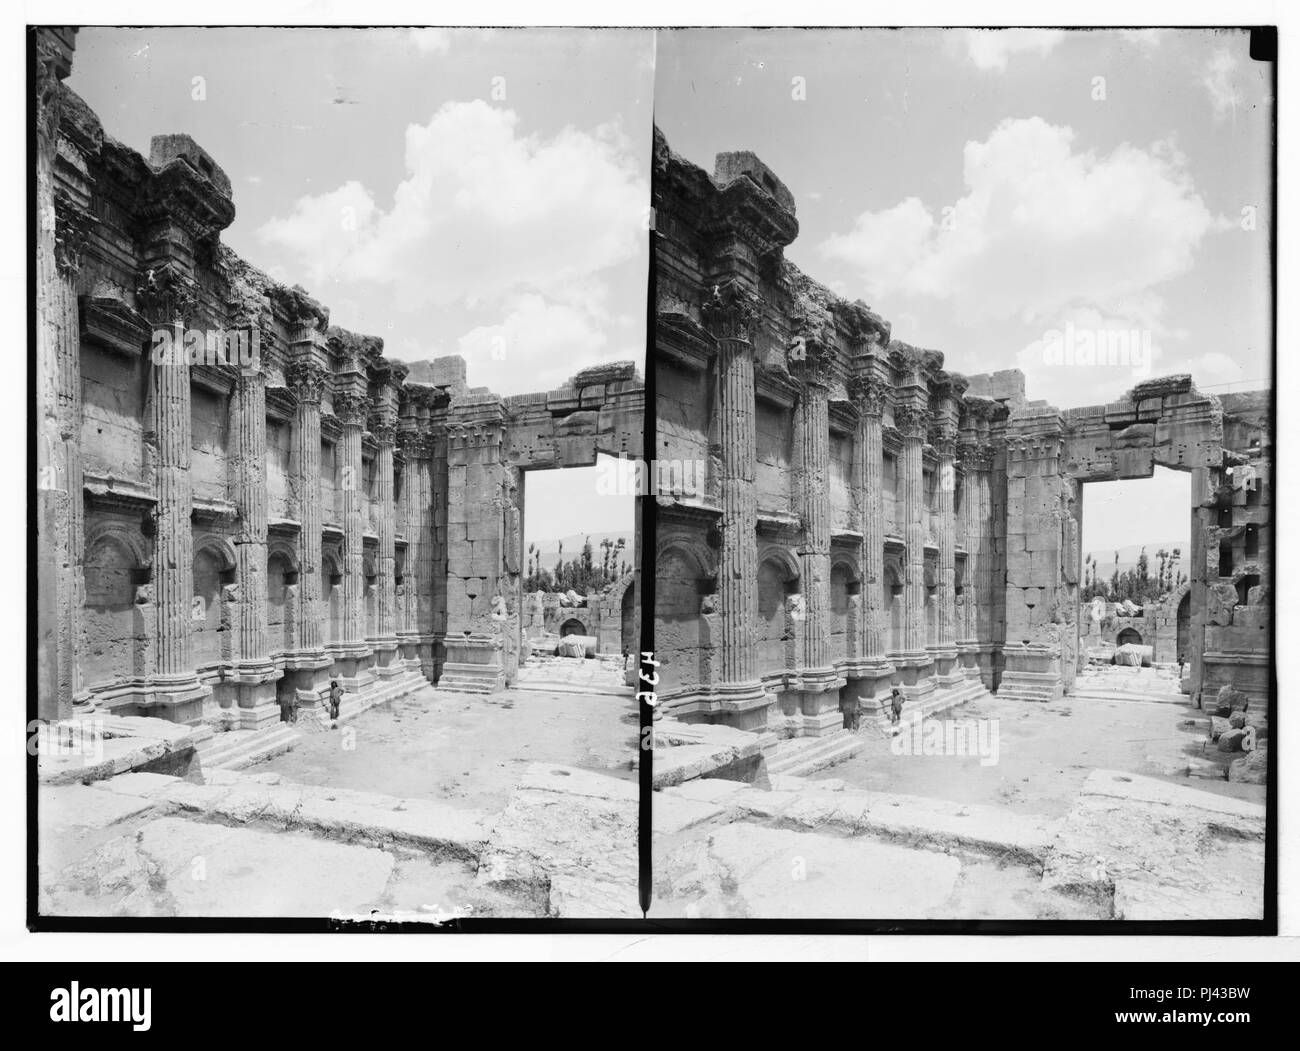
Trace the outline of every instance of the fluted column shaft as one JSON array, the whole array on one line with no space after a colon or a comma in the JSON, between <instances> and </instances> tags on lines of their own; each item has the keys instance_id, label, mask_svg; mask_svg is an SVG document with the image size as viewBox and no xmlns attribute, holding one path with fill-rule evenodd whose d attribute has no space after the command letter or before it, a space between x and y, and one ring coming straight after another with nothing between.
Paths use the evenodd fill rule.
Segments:
<instances>
[{"instance_id":1,"label":"fluted column shaft","mask_svg":"<svg viewBox=\"0 0 1300 1051\"><path fill-rule=\"evenodd\" d=\"M392 640L395 636L395 514L393 480L393 454L394 436L391 426L377 431L376 474L376 491L378 507L378 604L377 631L379 639Z\"/></svg>"},{"instance_id":2,"label":"fluted column shaft","mask_svg":"<svg viewBox=\"0 0 1300 1051\"><path fill-rule=\"evenodd\" d=\"M859 424L859 431L862 454L860 485L864 504L862 521L863 543L863 604L864 616L862 653L868 661L881 661L885 659L887 648L882 590L884 573L883 450L883 393L878 387L868 391L860 406L862 413Z\"/></svg>"},{"instance_id":3,"label":"fluted column shaft","mask_svg":"<svg viewBox=\"0 0 1300 1051\"><path fill-rule=\"evenodd\" d=\"M924 559L925 535L923 517L924 484L923 465L923 449L927 417L925 411L905 405L896 412L896 420L902 435L901 478L903 498L902 512L905 532L906 555L904 601L904 649L910 656L924 653L926 646Z\"/></svg>"},{"instance_id":4,"label":"fluted column shaft","mask_svg":"<svg viewBox=\"0 0 1300 1051\"><path fill-rule=\"evenodd\" d=\"M960 450L963 470L960 521L966 556L966 568L963 586L963 618L958 628L960 641L970 643L977 641L977 609L982 597L980 573L980 551L983 541L983 524L980 515L980 493L974 461L974 447L964 446Z\"/></svg>"},{"instance_id":5,"label":"fluted column shaft","mask_svg":"<svg viewBox=\"0 0 1300 1051\"><path fill-rule=\"evenodd\" d=\"M972 614L972 637L982 644L993 642L993 609L996 587L993 560L993 508L991 470L991 457L986 450L975 472L979 543L976 556L975 571L976 590L975 597L977 605Z\"/></svg>"},{"instance_id":6,"label":"fluted column shaft","mask_svg":"<svg viewBox=\"0 0 1300 1051\"><path fill-rule=\"evenodd\" d=\"M237 659L241 664L268 665L267 576L268 503L266 473L265 378L258 368L252 368L241 374L235 388L235 499L240 517L240 528L235 542L237 582L239 586Z\"/></svg>"},{"instance_id":7,"label":"fluted column shaft","mask_svg":"<svg viewBox=\"0 0 1300 1051\"><path fill-rule=\"evenodd\" d=\"M804 529L804 541L799 553L805 605L803 661L806 668L821 669L828 665L827 619L829 604L830 543L828 478L829 450L828 391L824 383L814 379L806 383L799 405L799 426L802 464L800 496Z\"/></svg>"},{"instance_id":8,"label":"fluted column shaft","mask_svg":"<svg viewBox=\"0 0 1300 1051\"><path fill-rule=\"evenodd\" d=\"M84 582L84 511L80 431L82 423L79 326L76 277L80 264L80 243L84 230L84 213L56 191L54 170L64 94L60 82L71 67L47 29L37 34L37 271L37 383L39 411L37 503L39 518L37 534L38 559L45 586L37 591L37 624L40 677L37 687L37 715L50 720L71 716L75 706L89 699L82 681Z\"/></svg>"},{"instance_id":9,"label":"fluted column shaft","mask_svg":"<svg viewBox=\"0 0 1300 1051\"><path fill-rule=\"evenodd\" d=\"M755 680L754 625L757 615L757 501L755 488L756 456L753 349L748 339L724 338L719 340L718 353L720 415L719 432L722 448L721 494L723 515L719 575L719 590L722 637L722 680L728 684L746 684Z\"/></svg>"},{"instance_id":10,"label":"fluted column shaft","mask_svg":"<svg viewBox=\"0 0 1300 1051\"><path fill-rule=\"evenodd\" d=\"M351 394L342 394L335 397L335 411L342 425L340 483L343 494L343 550L344 572L343 644L352 647L365 647L365 629L363 547L363 513L361 497L362 469L362 443L365 415L365 399Z\"/></svg>"},{"instance_id":11,"label":"fluted column shaft","mask_svg":"<svg viewBox=\"0 0 1300 1051\"><path fill-rule=\"evenodd\" d=\"M937 644L942 650L953 650L956 641L955 574L955 523L954 502L955 472L953 439L941 436L937 443L938 461L937 509L938 577L939 620Z\"/></svg>"},{"instance_id":12,"label":"fluted column shaft","mask_svg":"<svg viewBox=\"0 0 1300 1051\"><path fill-rule=\"evenodd\" d=\"M301 527L299 537L299 588L298 649L307 653L318 653L323 650L322 559L322 507L320 483L321 457L321 399L325 375L323 369L303 365L293 371L292 378L297 396L297 409L294 432L296 458L299 468L297 513Z\"/></svg>"},{"instance_id":13,"label":"fluted column shaft","mask_svg":"<svg viewBox=\"0 0 1300 1051\"><path fill-rule=\"evenodd\" d=\"M172 352L163 354L154 368L154 428L156 444L156 519L154 585L156 619L157 677L168 682L194 679L191 606L193 600L191 446L192 439L189 364L186 353Z\"/></svg>"}]
</instances>

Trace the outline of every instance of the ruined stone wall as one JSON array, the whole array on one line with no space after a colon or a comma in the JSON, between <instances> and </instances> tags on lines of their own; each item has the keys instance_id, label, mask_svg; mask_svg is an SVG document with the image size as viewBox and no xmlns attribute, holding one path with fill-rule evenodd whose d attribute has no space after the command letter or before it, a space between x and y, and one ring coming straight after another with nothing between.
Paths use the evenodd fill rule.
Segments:
<instances>
[{"instance_id":1,"label":"ruined stone wall","mask_svg":"<svg viewBox=\"0 0 1300 1051\"><path fill-rule=\"evenodd\" d=\"M993 596L1001 580L994 544L958 545L957 491L970 492L972 531L993 532L995 449L1008 408L993 398L966 399L967 380L944 369L944 355L891 339L889 324L861 303L843 300L786 261L782 250L798 234L794 196L753 153L719 155L712 175L672 153L656 132L654 182L657 311L655 365L659 396L657 457L703 459L705 483L697 493L659 492L655 645L664 660L660 695L674 715L791 735L819 735L840 728L843 705L878 707L895 682L914 700L964 699L992 684L999 646Z\"/></svg>"},{"instance_id":2,"label":"ruined stone wall","mask_svg":"<svg viewBox=\"0 0 1300 1051\"><path fill-rule=\"evenodd\" d=\"M329 325L329 311L300 288L278 284L224 247L219 237L235 216L230 179L188 135L157 136L147 158L111 139L87 106L62 83L71 68L74 34L42 29L39 96L38 391L41 408L39 573L45 591L38 619L39 710L48 719L101 708L188 721L211 719L254 730L278 718L281 703L314 703L335 677L352 691L441 678L449 688L495 688L513 674L519 651L520 468L594 462L597 451L639 457L645 389L631 364L591 369L551 393L509 400L467 385L465 361L452 357L408 365L384 357L382 340ZM442 675L459 660L485 674Z\"/></svg>"}]
</instances>

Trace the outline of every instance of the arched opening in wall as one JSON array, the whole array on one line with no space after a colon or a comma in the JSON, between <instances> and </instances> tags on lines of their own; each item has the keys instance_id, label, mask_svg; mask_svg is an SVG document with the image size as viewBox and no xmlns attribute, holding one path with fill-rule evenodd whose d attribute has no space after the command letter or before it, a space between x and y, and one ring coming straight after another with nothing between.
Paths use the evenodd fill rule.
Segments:
<instances>
[{"instance_id":1,"label":"arched opening in wall","mask_svg":"<svg viewBox=\"0 0 1300 1051\"><path fill-rule=\"evenodd\" d=\"M368 553L363 558L365 631L367 638L375 638L378 634L378 576L375 555Z\"/></svg>"},{"instance_id":2,"label":"arched opening in wall","mask_svg":"<svg viewBox=\"0 0 1300 1051\"><path fill-rule=\"evenodd\" d=\"M850 566L841 561L832 565L830 581L829 638L828 655L832 662L848 658L851 654L850 644L852 596L859 591L859 584L854 580Z\"/></svg>"},{"instance_id":3,"label":"arched opening in wall","mask_svg":"<svg viewBox=\"0 0 1300 1051\"><path fill-rule=\"evenodd\" d=\"M788 647L793 638L786 599L798 593L798 580L792 577L788 566L776 558L767 558L760 563L758 571L758 623L756 627L756 668L760 675L781 671L787 667Z\"/></svg>"},{"instance_id":4,"label":"arched opening in wall","mask_svg":"<svg viewBox=\"0 0 1300 1051\"><path fill-rule=\"evenodd\" d=\"M518 616L511 628L523 653L532 620L532 637L558 630L561 637L574 634L594 637L597 653L621 655L625 636L636 633L630 624L625 628L625 607L634 591L628 578L637 568L635 537L636 463L598 453L593 446L585 466L576 446L566 446L564 458L573 466L535 466L525 463L512 466L507 488L513 504L506 509L503 561L506 572L501 585L503 594L516 591L515 609L523 611L527 600L530 614ZM562 671L540 660L532 661L527 673L532 680ZM620 665L603 663L611 688L624 682ZM538 592L543 610L559 609L555 620L543 613L543 624L535 624Z\"/></svg>"},{"instance_id":5,"label":"arched opening in wall","mask_svg":"<svg viewBox=\"0 0 1300 1051\"><path fill-rule=\"evenodd\" d=\"M294 648L295 642L292 636L292 618L287 612L289 589L297 583L297 575L287 557L280 553L273 553L268 557L267 572L267 615L268 641L271 653L286 652Z\"/></svg>"},{"instance_id":6,"label":"arched opening in wall","mask_svg":"<svg viewBox=\"0 0 1300 1051\"><path fill-rule=\"evenodd\" d=\"M205 544L196 552L193 562L193 594L191 611L192 635L192 657L196 668L201 671L218 668L229 656L230 625L223 623L223 608L222 589L227 585L235 583L235 572L232 560L223 552L218 544Z\"/></svg>"},{"instance_id":7,"label":"arched opening in wall","mask_svg":"<svg viewBox=\"0 0 1300 1051\"><path fill-rule=\"evenodd\" d=\"M924 570L925 600L925 640L928 647L937 646L939 638L939 603L936 571L932 566L927 565Z\"/></svg>"},{"instance_id":8,"label":"arched opening in wall","mask_svg":"<svg viewBox=\"0 0 1300 1051\"><path fill-rule=\"evenodd\" d=\"M884 609L888 619L888 653L901 653L903 649L904 623L904 587L901 570L895 563L886 563L882 585Z\"/></svg>"},{"instance_id":9,"label":"arched opening in wall","mask_svg":"<svg viewBox=\"0 0 1300 1051\"><path fill-rule=\"evenodd\" d=\"M661 663L659 693L664 697L680 689L688 689L701 685L701 637L702 611L713 585L701 556L707 549L701 539L689 545L684 541L661 548L655 557L654 628L656 650L674 655Z\"/></svg>"},{"instance_id":10,"label":"arched opening in wall","mask_svg":"<svg viewBox=\"0 0 1300 1051\"><path fill-rule=\"evenodd\" d=\"M124 541L109 535L91 541L85 555L84 570L85 587L84 626L86 642L83 657L83 683L90 688L106 686L133 678L143 670L137 667L135 588L144 575L138 566L136 555Z\"/></svg>"},{"instance_id":11,"label":"arched opening in wall","mask_svg":"<svg viewBox=\"0 0 1300 1051\"><path fill-rule=\"evenodd\" d=\"M339 643L342 639L343 607L343 575L341 562L332 552L322 556L321 578L322 634L325 643Z\"/></svg>"},{"instance_id":12,"label":"arched opening in wall","mask_svg":"<svg viewBox=\"0 0 1300 1051\"><path fill-rule=\"evenodd\" d=\"M1131 627L1126 627L1117 634L1116 641L1116 646L1122 646L1131 644L1136 645L1143 645L1143 640L1141 634L1135 629Z\"/></svg>"}]
</instances>

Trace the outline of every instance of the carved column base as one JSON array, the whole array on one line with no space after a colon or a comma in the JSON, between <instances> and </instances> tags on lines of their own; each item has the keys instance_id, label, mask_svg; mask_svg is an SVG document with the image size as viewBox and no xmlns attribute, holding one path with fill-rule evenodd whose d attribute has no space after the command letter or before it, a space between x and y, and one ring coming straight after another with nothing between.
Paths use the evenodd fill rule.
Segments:
<instances>
[{"instance_id":1,"label":"carved column base","mask_svg":"<svg viewBox=\"0 0 1300 1051\"><path fill-rule=\"evenodd\" d=\"M135 714L181 723L196 725L203 721L204 705L212 696L212 688L204 685L195 676L171 677L158 676L150 679L147 686L137 693L134 706L137 710Z\"/></svg>"},{"instance_id":2,"label":"carved column base","mask_svg":"<svg viewBox=\"0 0 1300 1051\"><path fill-rule=\"evenodd\" d=\"M369 647L363 643L332 645L327 648L327 652L333 659L332 679L337 679L345 691L352 693L359 692L374 682L376 677L373 671L374 657Z\"/></svg>"},{"instance_id":3,"label":"carved column base","mask_svg":"<svg viewBox=\"0 0 1300 1051\"><path fill-rule=\"evenodd\" d=\"M499 636L478 634L457 636L449 635L444 642L446 655L438 682L439 688L457 692L494 693L506 687L506 671L503 647Z\"/></svg>"},{"instance_id":4,"label":"carved column base","mask_svg":"<svg viewBox=\"0 0 1300 1051\"><path fill-rule=\"evenodd\" d=\"M1037 702L1059 701L1064 693L1064 683L1061 671L1061 657L1059 648L1042 645L1027 645L1018 643L1006 645L1003 650L1005 663L998 692L998 697Z\"/></svg>"},{"instance_id":5,"label":"carved column base","mask_svg":"<svg viewBox=\"0 0 1300 1051\"><path fill-rule=\"evenodd\" d=\"M379 637L368 640L375 657L374 671L380 680L388 681L400 676L404 672L403 662L399 647L398 639L394 637Z\"/></svg>"},{"instance_id":6,"label":"carved column base","mask_svg":"<svg viewBox=\"0 0 1300 1051\"><path fill-rule=\"evenodd\" d=\"M399 632L397 636L398 654L398 660L405 671L424 673L419 654L419 646L420 636L413 632Z\"/></svg>"},{"instance_id":7,"label":"carved column base","mask_svg":"<svg viewBox=\"0 0 1300 1051\"><path fill-rule=\"evenodd\" d=\"M959 661L959 650L954 647L931 647L927 651L933 662L933 675L941 686L952 686L964 680L965 676Z\"/></svg>"}]
</instances>

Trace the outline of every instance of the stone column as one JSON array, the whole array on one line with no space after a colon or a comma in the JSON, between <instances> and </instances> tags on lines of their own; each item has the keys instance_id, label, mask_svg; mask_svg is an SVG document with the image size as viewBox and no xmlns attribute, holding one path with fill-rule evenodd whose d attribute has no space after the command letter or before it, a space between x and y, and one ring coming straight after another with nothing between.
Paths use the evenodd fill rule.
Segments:
<instances>
[{"instance_id":1,"label":"stone column","mask_svg":"<svg viewBox=\"0 0 1300 1051\"><path fill-rule=\"evenodd\" d=\"M958 446L958 454L962 469L960 528L966 551L966 569L964 577L962 615L957 643L965 677L971 680L980 680L979 656L981 637L980 612L986 597L984 582L986 571L984 555L988 492L987 468L989 462L988 449L981 446L975 432L964 432Z\"/></svg>"},{"instance_id":2,"label":"stone column","mask_svg":"<svg viewBox=\"0 0 1300 1051\"><path fill-rule=\"evenodd\" d=\"M395 579L395 512L393 478L393 454L396 437L396 407L395 392L384 385L381 390L371 422L371 432L376 442L376 459L375 463L378 549L378 600L376 636L372 643L376 656L378 674L383 678L392 678L401 670L397 655Z\"/></svg>"},{"instance_id":3,"label":"stone column","mask_svg":"<svg viewBox=\"0 0 1300 1051\"><path fill-rule=\"evenodd\" d=\"M422 436L421 453L417 461L419 492L417 518L420 537L420 556L415 569L418 577L417 608L418 654L424 676L431 682L438 682L446 659L443 641L447 628L447 604L449 580L447 569L446 544L448 509L446 504L448 469L445 424L438 424L434 429Z\"/></svg>"},{"instance_id":4,"label":"stone column","mask_svg":"<svg viewBox=\"0 0 1300 1051\"><path fill-rule=\"evenodd\" d=\"M724 720L742 729L757 729L766 725L768 701L757 674L754 646L757 611L757 521L754 355L752 336L760 318L760 300L754 292L735 280L714 290L701 309L702 320L717 343L718 434L720 449L721 542L718 563L718 609L721 632L720 672L716 685Z\"/></svg>"},{"instance_id":5,"label":"stone column","mask_svg":"<svg viewBox=\"0 0 1300 1051\"><path fill-rule=\"evenodd\" d=\"M363 514L361 489L363 476L362 441L367 412L366 396L355 389L345 389L334 395L334 411L342 426L339 484L343 494L343 542L344 580L342 639L336 664L341 682L345 689L352 691L360 690L372 680L366 670L367 660L371 652L366 640L365 609L365 584L363 564Z\"/></svg>"},{"instance_id":6,"label":"stone column","mask_svg":"<svg viewBox=\"0 0 1300 1051\"><path fill-rule=\"evenodd\" d=\"M924 565L925 532L923 518L924 485L923 462L923 449L929 417L926 409L918 400L899 405L895 410L895 422L902 437L901 471L902 515L906 553L904 591L904 646L903 659L909 670L907 686L916 685L916 669L928 663L926 640Z\"/></svg>"},{"instance_id":7,"label":"stone column","mask_svg":"<svg viewBox=\"0 0 1300 1051\"><path fill-rule=\"evenodd\" d=\"M423 514L421 504L421 473L418 461L423 458L426 445L426 437L408 428L399 434L398 439L404 461L402 476L402 492L398 513L406 543L401 610L401 625L398 634L403 666L412 671L420 671L418 648L420 638L420 568L425 545L422 527Z\"/></svg>"},{"instance_id":8,"label":"stone column","mask_svg":"<svg viewBox=\"0 0 1300 1051\"><path fill-rule=\"evenodd\" d=\"M804 600L803 641L803 666L799 670L800 736L820 736L842 727L838 691L845 683L830 663L827 633L830 601L829 428L828 409L830 349L816 339L808 339L802 361L792 363L803 384L797 410L799 468L797 494L803 521L803 541L799 549L800 575Z\"/></svg>"},{"instance_id":9,"label":"stone column","mask_svg":"<svg viewBox=\"0 0 1300 1051\"><path fill-rule=\"evenodd\" d=\"M37 457L37 555L42 587L37 589L37 715L49 721L90 713L92 706L82 682L81 654L84 643L84 512L80 430L82 426L80 352L77 283L82 250L90 222L88 193L74 195L56 179L64 89L61 82L70 73L75 29L46 27L36 30L37 114L37 377L38 414Z\"/></svg>"},{"instance_id":10,"label":"stone column","mask_svg":"<svg viewBox=\"0 0 1300 1051\"><path fill-rule=\"evenodd\" d=\"M322 601L322 527L323 517L320 482L321 460L321 402L327 379L327 372L310 347L316 342L309 331L303 340L310 345L303 356L293 362L287 370L287 380L296 397L297 406L293 429L294 488L296 513L300 526L297 542L298 577L294 651L286 656L285 671L293 674L297 704L308 706L318 703L327 687L327 674L332 662L324 647L323 624L326 613Z\"/></svg>"},{"instance_id":11,"label":"stone column","mask_svg":"<svg viewBox=\"0 0 1300 1051\"><path fill-rule=\"evenodd\" d=\"M952 685L962 677L957 661L957 637L955 587L955 525L954 494L956 482L955 457L956 427L949 402L945 399L946 416L941 417L935 431L932 442L938 457L937 497L938 589L938 635L934 652L936 676L944 683Z\"/></svg>"},{"instance_id":12,"label":"stone column","mask_svg":"<svg viewBox=\"0 0 1300 1051\"><path fill-rule=\"evenodd\" d=\"M163 354L153 368L153 421L155 497L156 495L153 580L156 624L156 666L151 681L151 707L158 706L159 714L174 721L194 721L202 717L202 702L211 693L197 679L192 653L193 601L191 446L192 442L189 361L178 341L173 352ZM164 261L143 271L136 293L142 312L156 323L182 326L193 311L196 290L192 280L175 263Z\"/></svg>"},{"instance_id":13,"label":"stone column","mask_svg":"<svg viewBox=\"0 0 1300 1051\"><path fill-rule=\"evenodd\" d=\"M238 532L235 538L236 578L238 589L236 657L233 675L240 729L259 729L279 719L275 682L283 675L270 660L267 619L267 545L268 513L266 463L266 418L265 379L258 361L241 369L232 397L234 478L234 497L239 516Z\"/></svg>"}]
</instances>

